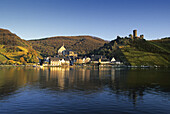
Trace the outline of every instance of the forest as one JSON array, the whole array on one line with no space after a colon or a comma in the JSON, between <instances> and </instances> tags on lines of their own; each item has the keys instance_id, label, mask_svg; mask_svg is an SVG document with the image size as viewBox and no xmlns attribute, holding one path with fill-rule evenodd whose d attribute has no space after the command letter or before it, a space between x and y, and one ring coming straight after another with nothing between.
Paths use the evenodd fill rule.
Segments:
<instances>
[{"instance_id":1,"label":"forest","mask_svg":"<svg viewBox=\"0 0 170 114\"><path fill-rule=\"evenodd\" d=\"M56 36L58 37L53 37L47 38L36 40L29 40L30 44L32 45L34 49L42 53L40 54L45 57L49 56L53 56L57 55L57 52L60 47L64 44L64 45L66 49L76 51L79 55L83 55L88 53L94 50L95 49L97 49L104 45L106 43L108 43L108 41L106 41L100 38L89 36Z\"/></svg>"}]
</instances>

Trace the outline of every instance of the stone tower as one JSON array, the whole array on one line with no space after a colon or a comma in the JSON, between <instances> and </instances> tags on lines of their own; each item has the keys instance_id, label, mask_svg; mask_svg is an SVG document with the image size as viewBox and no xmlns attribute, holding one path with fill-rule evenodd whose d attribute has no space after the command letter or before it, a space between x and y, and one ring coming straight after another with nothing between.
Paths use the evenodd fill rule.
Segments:
<instances>
[{"instance_id":1,"label":"stone tower","mask_svg":"<svg viewBox=\"0 0 170 114\"><path fill-rule=\"evenodd\" d=\"M144 39L144 35L143 34L139 36L141 37L139 38Z\"/></svg>"},{"instance_id":2,"label":"stone tower","mask_svg":"<svg viewBox=\"0 0 170 114\"><path fill-rule=\"evenodd\" d=\"M136 38L137 36L137 30L133 30L133 37Z\"/></svg>"}]
</instances>

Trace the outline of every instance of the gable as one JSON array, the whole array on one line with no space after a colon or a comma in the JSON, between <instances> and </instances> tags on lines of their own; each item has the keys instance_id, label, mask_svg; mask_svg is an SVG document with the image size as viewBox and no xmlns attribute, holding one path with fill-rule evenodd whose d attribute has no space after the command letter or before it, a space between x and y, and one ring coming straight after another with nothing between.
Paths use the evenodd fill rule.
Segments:
<instances>
[{"instance_id":1,"label":"gable","mask_svg":"<svg viewBox=\"0 0 170 114\"><path fill-rule=\"evenodd\" d=\"M62 51L66 50L64 46L62 46L58 51L58 52L62 52Z\"/></svg>"}]
</instances>

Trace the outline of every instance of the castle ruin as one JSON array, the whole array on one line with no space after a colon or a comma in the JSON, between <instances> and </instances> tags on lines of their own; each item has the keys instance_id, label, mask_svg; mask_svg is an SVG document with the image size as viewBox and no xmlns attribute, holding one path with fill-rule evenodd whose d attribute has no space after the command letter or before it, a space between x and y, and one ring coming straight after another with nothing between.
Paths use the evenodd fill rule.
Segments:
<instances>
[{"instance_id":1,"label":"castle ruin","mask_svg":"<svg viewBox=\"0 0 170 114\"><path fill-rule=\"evenodd\" d=\"M129 34L131 35L129 35L131 39L143 39L144 37L144 35L143 34L139 36L137 36L137 30L133 30L133 35Z\"/></svg>"}]
</instances>

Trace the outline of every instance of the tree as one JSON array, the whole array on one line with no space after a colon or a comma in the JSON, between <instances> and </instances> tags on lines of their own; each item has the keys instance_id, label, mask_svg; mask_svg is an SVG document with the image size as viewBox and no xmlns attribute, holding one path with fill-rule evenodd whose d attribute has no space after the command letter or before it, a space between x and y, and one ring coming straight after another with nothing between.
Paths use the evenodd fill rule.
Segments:
<instances>
[{"instance_id":1,"label":"tree","mask_svg":"<svg viewBox=\"0 0 170 114\"><path fill-rule=\"evenodd\" d=\"M25 62L24 57L21 57L20 60L21 63L24 63Z\"/></svg>"},{"instance_id":2,"label":"tree","mask_svg":"<svg viewBox=\"0 0 170 114\"><path fill-rule=\"evenodd\" d=\"M131 34L129 34L129 37L133 39L133 35Z\"/></svg>"},{"instance_id":3,"label":"tree","mask_svg":"<svg viewBox=\"0 0 170 114\"><path fill-rule=\"evenodd\" d=\"M117 48L117 42L115 40L114 43L113 50L116 50Z\"/></svg>"},{"instance_id":4,"label":"tree","mask_svg":"<svg viewBox=\"0 0 170 114\"><path fill-rule=\"evenodd\" d=\"M120 39L122 37L118 36L117 35L117 39Z\"/></svg>"}]
</instances>

